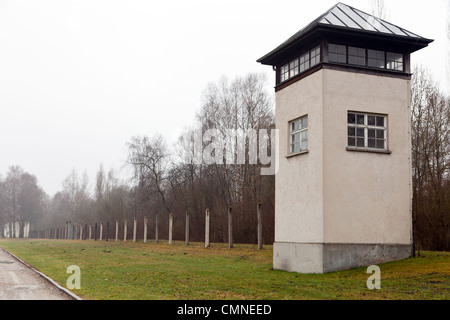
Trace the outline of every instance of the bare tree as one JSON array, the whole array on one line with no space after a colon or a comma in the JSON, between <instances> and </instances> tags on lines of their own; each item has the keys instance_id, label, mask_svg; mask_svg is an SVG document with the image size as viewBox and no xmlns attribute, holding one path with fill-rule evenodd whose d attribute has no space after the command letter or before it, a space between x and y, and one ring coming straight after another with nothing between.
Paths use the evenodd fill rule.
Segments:
<instances>
[{"instance_id":1,"label":"bare tree","mask_svg":"<svg viewBox=\"0 0 450 320\"><path fill-rule=\"evenodd\" d=\"M450 88L450 0L448 0L447 11L447 21L446 25L447 43L447 88ZM449 94L450 94L450 92L446 92Z\"/></svg>"},{"instance_id":2,"label":"bare tree","mask_svg":"<svg viewBox=\"0 0 450 320\"><path fill-rule=\"evenodd\" d=\"M204 209L209 208L215 223L211 225L211 238L220 241L226 241L228 235L227 230L227 216L228 207L232 206L236 215L234 220L236 241L247 242L256 241L256 203L261 200L266 204L265 208L271 210L271 205L267 205L272 202L273 198L274 185L273 176L262 176L260 172L262 165L252 157L258 148L255 139L261 129L271 129L274 121L273 104L273 99L266 87L266 79L264 75L251 73L231 80L224 76L215 83L209 83L202 95L202 106L196 117L197 123L197 131L192 128L185 133L177 146L181 158L186 159L186 154L194 154L195 147L187 137L191 137L195 134L200 133L200 142L203 153L199 155L201 160L210 155L214 161L210 163L206 161L200 163L190 162L185 162L179 165L182 171L180 175L184 193L180 198L187 199L190 209L191 227L195 228L197 220L201 224L204 219ZM211 138L208 134L211 130L215 133ZM274 234L269 229L265 234ZM267 217L274 217L268 211ZM273 225L270 221L266 225ZM212 144L214 148L208 149Z\"/></svg>"},{"instance_id":3,"label":"bare tree","mask_svg":"<svg viewBox=\"0 0 450 320\"><path fill-rule=\"evenodd\" d=\"M167 185L169 182L169 178L168 174L170 167L170 155L166 143L161 135L156 135L152 138L144 137L132 137L128 145L129 154L128 155L127 164L131 165L134 169L134 179L143 187L147 187L150 194L158 193L162 205L169 214L171 211L171 204L168 196Z\"/></svg>"},{"instance_id":4,"label":"bare tree","mask_svg":"<svg viewBox=\"0 0 450 320\"><path fill-rule=\"evenodd\" d=\"M96 218L105 221L111 221L122 220L130 217L129 202L129 187L118 179L114 170L112 168L106 175L103 170L103 166L101 166L97 174L95 202L96 210Z\"/></svg>"},{"instance_id":5,"label":"bare tree","mask_svg":"<svg viewBox=\"0 0 450 320\"><path fill-rule=\"evenodd\" d=\"M388 21L390 19L387 7L384 0L369 0L369 3L371 7L371 14L376 17L380 18L380 19Z\"/></svg>"},{"instance_id":6,"label":"bare tree","mask_svg":"<svg viewBox=\"0 0 450 320\"><path fill-rule=\"evenodd\" d=\"M91 215L92 205L91 207L92 199L89 190L89 177L85 171L81 177L79 177L75 169L73 169L70 175L63 180L60 199L65 219L75 223L82 223L88 220Z\"/></svg>"}]
</instances>

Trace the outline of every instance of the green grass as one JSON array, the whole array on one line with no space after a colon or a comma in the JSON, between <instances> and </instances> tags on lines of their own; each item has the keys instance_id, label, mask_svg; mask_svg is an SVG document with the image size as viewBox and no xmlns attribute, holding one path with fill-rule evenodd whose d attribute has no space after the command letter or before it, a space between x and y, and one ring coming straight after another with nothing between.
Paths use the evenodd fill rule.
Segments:
<instances>
[{"instance_id":1,"label":"green grass","mask_svg":"<svg viewBox=\"0 0 450 320\"><path fill-rule=\"evenodd\" d=\"M2 239L0 246L11 252L64 286L69 276L66 272L68 265L78 265L81 270L81 289L72 291L84 299L151 299L166 300L191 299L195 300L208 299L250 299L254 300L273 299L279 300L290 299L393 299L397 300L416 299L450 299L450 252L422 252L419 257L381 264L381 290L369 290L365 284L369 275L364 267L326 274L299 274L272 270L272 246L265 246L262 251L251 245L237 245L231 250L223 244L214 244L209 248L204 248L202 243L196 243L186 246L181 241L170 245L166 243L150 243L49 240L10 240Z\"/></svg>"}]
</instances>

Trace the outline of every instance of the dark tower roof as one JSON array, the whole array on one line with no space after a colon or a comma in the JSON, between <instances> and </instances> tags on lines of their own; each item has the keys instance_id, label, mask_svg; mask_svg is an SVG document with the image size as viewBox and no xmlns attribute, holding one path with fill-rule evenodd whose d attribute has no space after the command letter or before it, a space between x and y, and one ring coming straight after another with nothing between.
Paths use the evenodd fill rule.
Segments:
<instances>
[{"instance_id":1,"label":"dark tower roof","mask_svg":"<svg viewBox=\"0 0 450 320\"><path fill-rule=\"evenodd\" d=\"M388 22L342 3L338 3L329 10L281 44L281 45L256 61L263 64L270 65L275 65L287 55L291 51L305 41L308 42L318 38L333 35L358 38L370 42L379 43L384 42L386 46L391 45L401 49L405 52L411 53L427 46L434 40L424 38L414 33Z\"/></svg>"}]
</instances>

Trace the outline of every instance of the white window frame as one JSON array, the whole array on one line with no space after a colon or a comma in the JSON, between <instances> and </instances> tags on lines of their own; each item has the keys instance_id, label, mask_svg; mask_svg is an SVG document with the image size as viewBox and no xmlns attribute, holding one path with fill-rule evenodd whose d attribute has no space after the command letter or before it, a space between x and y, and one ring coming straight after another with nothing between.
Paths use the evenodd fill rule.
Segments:
<instances>
[{"instance_id":1,"label":"white window frame","mask_svg":"<svg viewBox=\"0 0 450 320\"><path fill-rule=\"evenodd\" d=\"M308 139L309 141L308 132L309 125L308 120L308 114L293 120L288 122L289 128L289 154L294 154L303 152L308 150ZM295 140L295 135L299 135L299 141ZM299 144L299 150L295 149L295 144ZM293 129L292 125L299 124L297 128Z\"/></svg>"},{"instance_id":2,"label":"white window frame","mask_svg":"<svg viewBox=\"0 0 450 320\"><path fill-rule=\"evenodd\" d=\"M360 150L387 151L388 151L388 143L387 139L388 135L388 116L384 114L379 114L351 111L347 111L347 147L351 149ZM358 129L360 130L364 130L364 146L358 146ZM349 123L348 118L350 114L355 115L355 124ZM383 140L383 148L376 147L377 140ZM377 118L383 118L383 126L377 125ZM358 124L358 117L364 117L364 124ZM369 124L369 117L375 117L375 124ZM355 128L355 135L349 135L349 128ZM375 130L375 137L369 137L369 130ZM375 147L369 146L369 140L372 140L375 139ZM355 145L350 145L348 140L354 137L355 141ZM383 132L383 137L381 138L377 136L378 132L382 130ZM363 139L361 136L359 139Z\"/></svg>"}]
</instances>

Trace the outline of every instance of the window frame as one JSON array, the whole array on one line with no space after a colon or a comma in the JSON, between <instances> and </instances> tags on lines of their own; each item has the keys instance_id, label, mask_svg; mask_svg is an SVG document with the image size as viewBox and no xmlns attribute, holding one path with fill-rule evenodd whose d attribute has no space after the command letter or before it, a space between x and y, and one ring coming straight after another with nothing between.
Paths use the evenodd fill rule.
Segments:
<instances>
[{"instance_id":1,"label":"window frame","mask_svg":"<svg viewBox=\"0 0 450 320\"><path fill-rule=\"evenodd\" d=\"M347 51L348 58L347 59L349 65L363 66L367 66L367 49L365 48L358 47L348 46ZM357 60L353 63L352 61L353 59ZM351 52L354 51L354 53ZM362 53L362 55L359 54ZM359 62L362 61L362 63Z\"/></svg>"},{"instance_id":2,"label":"window frame","mask_svg":"<svg viewBox=\"0 0 450 320\"><path fill-rule=\"evenodd\" d=\"M322 44L318 44L311 49L281 65L278 75L279 82L278 85L282 84L304 73L320 64L322 61ZM294 66L292 69L292 64Z\"/></svg>"},{"instance_id":3,"label":"window frame","mask_svg":"<svg viewBox=\"0 0 450 320\"><path fill-rule=\"evenodd\" d=\"M300 69L299 58L295 58L289 62L289 70L288 79L292 78L296 76L300 73Z\"/></svg>"},{"instance_id":4,"label":"window frame","mask_svg":"<svg viewBox=\"0 0 450 320\"><path fill-rule=\"evenodd\" d=\"M309 123L308 114L299 117L295 119L288 121L288 156L291 156L308 152L309 144ZM298 121L300 124L298 130L293 130L291 125ZM298 134L300 135L299 141L296 142L294 136ZM299 148L297 151L295 148L295 144L299 144ZM306 126L303 126L303 119L306 119ZM303 139L303 133L306 133L306 139ZM303 144L306 140L306 146L307 147L303 148Z\"/></svg>"},{"instance_id":5,"label":"window frame","mask_svg":"<svg viewBox=\"0 0 450 320\"><path fill-rule=\"evenodd\" d=\"M386 58L385 60L386 70L401 71L403 71L405 62L404 61L404 55L400 53L390 52L386 52ZM394 56L391 60L390 57L389 59L390 55Z\"/></svg>"},{"instance_id":6,"label":"window frame","mask_svg":"<svg viewBox=\"0 0 450 320\"><path fill-rule=\"evenodd\" d=\"M352 151L367 151L385 153L390 153L388 143L388 115L386 114L373 113L369 112L353 111L349 110L347 113L347 150ZM355 115L355 123L349 123L350 115ZM377 124L378 118L383 118L383 126ZM379 141L383 141L383 148L376 147ZM369 124L369 117L374 117L374 124ZM363 116L363 123L358 123L358 115L359 119ZM379 137L378 133L383 130L383 138ZM363 146L359 145L360 140L363 139ZM370 146L371 140L375 143L375 146ZM370 131L374 132L374 137L370 136ZM354 143L350 145L350 139L354 139ZM354 133L352 136L350 132L354 127ZM363 135L358 133L363 132Z\"/></svg>"},{"instance_id":7,"label":"window frame","mask_svg":"<svg viewBox=\"0 0 450 320\"><path fill-rule=\"evenodd\" d=\"M287 81L289 78L289 72L290 74L289 66L289 62L281 67L280 74L280 83Z\"/></svg>"},{"instance_id":8,"label":"window frame","mask_svg":"<svg viewBox=\"0 0 450 320\"><path fill-rule=\"evenodd\" d=\"M346 64L349 62L347 61L348 53L347 46L345 45L334 43L329 43L328 46L328 58L329 62ZM335 46L336 47L336 51L332 51L331 48L331 46ZM338 52L340 48L345 50L345 53ZM336 60L331 60L331 55L336 56ZM344 57L345 62L340 61L339 57Z\"/></svg>"},{"instance_id":9,"label":"window frame","mask_svg":"<svg viewBox=\"0 0 450 320\"><path fill-rule=\"evenodd\" d=\"M387 69L386 66L386 52L381 50L369 49L367 49L367 66L370 68L383 69ZM383 60L379 59L378 53L381 53L382 55L382 59ZM370 63L371 61L375 62L375 66L371 66ZM379 61L381 61L383 62L382 67L379 67ZM375 57L371 57L370 53L374 53Z\"/></svg>"},{"instance_id":10,"label":"window frame","mask_svg":"<svg viewBox=\"0 0 450 320\"><path fill-rule=\"evenodd\" d=\"M321 46L319 45L309 51L310 58L309 61L309 67L311 68L317 65L321 62Z\"/></svg>"},{"instance_id":11,"label":"window frame","mask_svg":"<svg viewBox=\"0 0 450 320\"><path fill-rule=\"evenodd\" d=\"M347 65L366 68L374 70L382 70L394 72L405 72L406 62L406 58L404 53L381 50L365 47L359 47L338 43L328 43L328 63ZM351 54L351 50L355 49L356 51L360 50L364 50L364 56L357 54ZM365 60L364 64L351 62L352 59L359 59L357 58ZM375 53L376 57L374 58L369 58L369 51ZM369 65L369 61L375 61L376 66ZM380 52L383 56L383 61L377 57ZM384 63L382 67L377 63L381 61ZM343 59L344 55L343 50L345 49L345 59ZM392 59L388 59L388 57L392 57ZM345 60L345 62L341 61Z\"/></svg>"}]
</instances>

